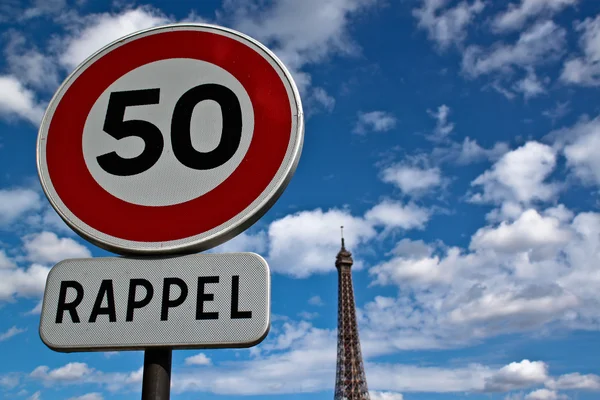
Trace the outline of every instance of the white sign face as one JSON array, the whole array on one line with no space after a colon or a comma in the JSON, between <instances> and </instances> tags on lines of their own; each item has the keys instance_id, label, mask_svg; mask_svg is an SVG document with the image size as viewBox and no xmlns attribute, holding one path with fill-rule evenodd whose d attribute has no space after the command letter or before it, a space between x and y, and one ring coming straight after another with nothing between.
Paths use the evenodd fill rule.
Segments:
<instances>
[{"instance_id":1,"label":"white sign face","mask_svg":"<svg viewBox=\"0 0 600 400\"><path fill-rule=\"evenodd\" d=\"M262 257L253 253L230 253L226 254L208 254L152 259L118 258L98 258L65 260L53 267L48 275L41 314L40 335L43 342L53 350L62 352L148 349L154 347L168 347L173 349L250 347L261 342L267 335L270 324L270 278L268 265Z\"/></svg>"},{"instance_id":2,"label":"white sign face","mask_svg":"<svg viewBox=\"0 0 600 400\"><path fill-rule=\"evenodd\" d=\"M256 40L230 29L204 24L177 24L148 29L120 39L102 49L85 61L65 80L51 101L40 127L37 145L38 169L41 184L51 204L67 224L90 242L118 254L177 254L199 252L223 243L248 228L271 207L287 186L298 164L304 136L303 113L299 94L291 75L276 56Z\"/></svg>"}]
</instances>

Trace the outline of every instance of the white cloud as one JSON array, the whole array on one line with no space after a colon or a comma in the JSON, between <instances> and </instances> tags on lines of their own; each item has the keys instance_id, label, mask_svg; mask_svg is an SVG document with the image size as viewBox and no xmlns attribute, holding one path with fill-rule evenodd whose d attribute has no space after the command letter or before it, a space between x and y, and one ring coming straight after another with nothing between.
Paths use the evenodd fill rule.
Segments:
<instances>
[{"instance_id":1,"label":"white cloud","mask_svg":"<svg viewBox=\"0 0 600 400\"><path fill-rule=\"evenodd\" d=\"M255 234L250 234L243 232L232 239L210 250L210 252L221 253L248 252L254 252L261 254L265 252L267 247L267 237L265 232L262 231Z\"/></svg>"},{"instance_id":2,"label":"white cloud","mask_svg":"<svg viewBox=\"0 0 600 400\"><path fill-rule=\"evenodd\" d=\"M205 365L203 366L211 365L212 363L211 359L208 357L203 353L198 353L198 354L186 358L185 360L185 364L188 365Z\"/></svg>"},{"instance_id":3,"label":"white cloud","mask_svg":"<svg viewBox=\"0 0 600 400\"><path fill-rule=\"evenodd\" d=\"M405 349L445 348L472 344L499 334L538 330L550 324L567 329L596 329L600 314L596 306L600 298L596 288L600 281L594 259L600 256L600 214L587 212L573 216L571 211L560 205L541 211L525 210L514 217L514 222L502 221L498 227L484 227L473 236L471 250L445 246L441 243L429 244L404 240L389 254L390 258L369 269L374 285L393 285L400 288L398 298L377 297L362 308L363 328L361 332L365 351L384 352ZM520 238L520 244L507 235L509 231Z\"/></svg>"},{"instance_id":4,"label":"white cloud","mask_svg":"<svg viewBox=\"0 0 600 400\"><path fill-rule=\"evenodd\" d=\"M568 397L564 395L560 395L554 391L551 391L547 389L539 389L534 391L533 391L525 396L525 400L567 400Z\"/></svg>"},{"instance_id":5,"label":"white cloud","mask_svg":"<svg viewBox=\"0 0 600 400\"><path fill-rule=\"evenodd\" d=\"M382 180L387 183L391 183L398 187L404 194L411 195L420 195L438 186L442 185L443 181L440 169L436 167L420 167L415 165L411 165L403 163L399 163L386 168L382 172Z\"/></svg>"},{"instance_id":6,"label":"white cloud","mask_svg":"<svg viewBox=\"0 0 600 400\"><path fill-rule=\"evenodd\" d=\"M243 1L227 0L224 7L225 13L233 16L226 24L260 40L272 49L291 71L301 91L305 91L310 84L310 76L300 69L306 65L322 62L333 54L354 55L359 52L359 48L350 38L348 30L352 17L377 4L377 0L307 0L303 1L287 0L277 0L269 3L268 7L258 7L264 3L256 1Z\"/></svg>"},{"instance_id":7,"label":"white cloud","mask_svg":"<svg viewBox=\"0 0 600 400\"><path fill-rule=\"evenodd\" d=\"M0 387L11 389L15 387L19 384L20 380L18 375L14 373L10 373L8 374L0 375Z\"/></svg>"},{"instance_id":8,"label":"white cloud","mask_svg":"<svg viewBox=\"0 0 600 400\"><path fill-rule=\"evenodd\" d=\"M309 298L308 303L311 305L317 306L321 306L324 305L323 301L320 296L316 295Z\"/></svg>"},{"instance_id":9,"label":"white cloud","mask_svg":"<svg viewBox=\"0 0 600 400\"><path fill-rule=\"evenodd\" d=\"M32 395L28 397L28 400L40 400L42 398L41 395L41 391L37 391L32 394Z\"/></svg>"},{"instance_id":10,"label":"white cloud","mask_svg":"<svg viewBox=\"0 0 600 400\"><path fill-rule=\"evenodd\" d=\"M600 148L600 117L596 117L595 119L587 121L581 121L572 127L564 129L560 132L560 141L566 141L563 150L564 154L567 160L567 164L580 179L585 183L600 185L600 160L596 153L596 149ZM561 146L561 142L557 145Z\"/></svg>"},{"instance_id":11,"label":"white cloud","mask_svg":"<svg viewBox=\"0 0 600 400\"><path fill-rule=\"evenodd\" d=\"M402 393L392 392L391 392L369 391L370 396L371 400L404 400Z\"/></svg>"},{"instance_id":12,"label":"white cloud","mask_svg":"<svg viewBox=\"0 0 600 400\"><path fill-rule=\"evenodd\" d=\"M103 397L101 393L95 392L91 392L93 393L88 393L81 396L73 397L69 398L69 400L103 400Z\"/></svg>"},{"instance_id":13,"label":"white cloud","mask_svg":"<svg viewBox=\"0 0 600 400\"><path fill-rule=\"evenodd\" d=\"M172 377L172 394L200 391L224 395L256 395L304 393L313 393L330 389L335 377L336 349L336 331L319 329L306 322L285 322L281 329L275 325L272 335L256 347L251 360L225 362L214 365L203 365L200 370L190 364ZM400 392L483 392L500 390L500 386L510 388L525 388L543 382L542 376L548 380L546 364L540 361L523 361L511 364L499 369L479 364L473 364L448 368L433 366L422 367L413 365L371 363L367 353L365 369L373 399L394 400L402 399ZM55 383L74 385L94 383L114 392L140 385L143 369L131 372L105 372L94 369L83 363L70 363L53 370L46 366L37 367L29 376L48 385Z\"/></svg>"},{"instance_id":14,"label":"white cloud","mask_svg":"<svg viewBox=\"0 0 600 400\"><path fill-rule=\"evenodd\" d=\"M58 84L58 71L56 62L50 54L42 54L37 48L27 48L25 37L12 31L9 35L9 41L5 49L6 60L8 64L10 72L21 84L44 90L54 89Z\"/></svg>"},{"instance_id":15,"label":"white cloud","mask_svg":"<svg viewBox=\"0 0 600 400\"><path fill-rule=\"evenodd\" d=\"M501 368L501 369L485 380L485 390L492 392L500 392L507 391L529 387L543 382L548 379L548 367L544 362L536 361L523 360L520 362L514 362Z\"/></svg>"},{"instance_id":16,"label":"white cloud","mask_svg":"<svg viewBox=\"0 0 600 400\"><path fill-rule=\"evenodd\" d=\"M38 102L34 92L28 89L15 77L11 75L0 75L0 117L9 118L18 117L27 120L36 126L41 122L45 107Z\"/></svg>"},{"instance_id":17,"label":"white cloud","mask_svg":"<svg viewBox=\"0 0 600 400\"><path fill-rule=\"evenodd\" d=\"M366 212L365 219L377 226L384 226L388 229L399 228L407 230L410 229L422 229L428 221L430 216L430 211L424 208L418 206L412 203L404 204L394 201L387 200L378 204Z\"/></svg>"},{"instance_id":18,"label":"white cloud","mask_svg":"<svg viewBox=\"0 0 600 400\"><path fill-rule=\"evenodd\" d=\"M150 7L140 7L133 9L128 9L119 14L101 13L103 14L92 14L75 22L79 22L79 25L74 28L71 34L67 39L63 52L59 55L59 61L62 65L70 70L74 68L95 52L111 42L131 33L144 29L164 24L171 21L159 11Z\"/></svg>"},{"instance_id":19,"label":"white cloud","mask_svg":"<svg viewBox=\"0 0 600 400\"><path fill-rule=\"evenodd\" d=\"M69 238L59 238L54 232L40 232L42 233L26 236L24 239L24 248L27 253L27 259L34 262L45 263L56 263L65 259L72 258L87 258L91 257L91 253L88 248Z\"/></svg>"},{"instance_id":20,"label":"white cloud","mask_svg":"<svg viewBox=\"0 0 600 400\"><path fill-rule=\"evenodd\" d=\"M314 273L323 273L333 271L332 254L336 254L340 247L340 226L344 226L344 234L348 248L358 247L362 243L374 237L376 233L371 223L359 217L352 216L348 211L333 209L325 212L320 209L310 211L303 211L277 220L271 223L268 229L269 243L269 263L274 271L298 277L306 277Z\"/></svg>"},{"instance_id":21,"label":"white cloud","mask_svg":"<svg viewBox=\"0 0 600 400\"><path fill-rule=\"evenodd\" d=\"M40 300L33 309L32 309L25 314L28 315L40 315L41 313L42 308L43 304L43 300Z\"/></svg>"},{"instance_id":22,"label":"white cloud","mask_svg":"<svg viewBox=\"0 0 600 400\"><path fill-rule=\"evenodd\" d=\"M360 250L360 244L365 243L375 238L379 230L386 234L395 229L422 229L429 220L431 213L428 209L418 206L412 202L405 204L397 201L383 200L365 212L364 216L353 216L348 210L332 209L325 211L318 209L298 212L273 221L266 230L253 234L242 234L231 241L214 249L217 252L242 251L254 251L267 255L266 257L273 272L285 274L300 278L305 278L313 274L326 273L336 271L330 255L338 253L341 245L340 226L344 226L344 235L347 248ZM355 259L355 269L360 269L362 265L361 259Z\"/></svg>"},{"instance_id":23,"label":"white cloud","mask_svg":"<svg viewBox=\"0 0 600 400\"><path fill-rule=\"evenodd\" d=\"M500 203L506 201L513 201L525 203L538 200L543 201L551 200L559 192L556 184L545 182L554 169L556 162L555 150L549 146L536 142L529 142L521 147L505 154L494 164L492 168L478 177L472 182L472 186L479 186L483 187L483 193L477 193L470 198L472 202L485 202Z\"/></svg>"},{"instance_id":24,"label":"white cloud","mask_svg":"<svg viewBox=\"0 0 600 400\"><path fill-rule=\"evenodd\" d=\"M319 314L318 312L311 312L303 311L297 314L302 320L311 320L316 318L320 315Z\"/></svg>"},{"instance_id":25,"label":"white cloud","mask_svg":"<svg viewBox=\"0 0 600 400\"><path fill-rule=\"evenodd\" d=\"M317 88L313 88L311 96L309 100L312 100L312 102L323 108L328 112L332 112L335 106L335 99L327 93L324 89L320 87L315 87Z\"/></svg>"},{"instance_id":26,"label":"white cloud","mask_svg":"<svg viewBox=\"0 0 600 400\"><path fill-rule=\"evenodd\" d=\"M600 391L600 376L593 374L588 374L584 375L579 373L572 373L568 374L562 375L556 379L552 379L546 382L546 386L554 390L589 390Z\"/></svg>"},{"instance_id":27,"label":"white cloud","mask_svg":"<svg viewBox=\"0 0 600 400\"><path fill-rule=\"evenodd\" d=\"M571 59L565 62L561 77L564 82L586 86L600 86L600 14L593 19L587 18L576 26L577 31L582 32L580 40L580 46L583 52L582 56Z\"/></svg>"},{"instance_id":28,"label":"white cloud","mask_svg":"<svg viewBox=\"0 0 600 400\"><path fill-rule=\"evenodd\" d=\"M22 13L21 18L25 19L25 20L52 14L57 13L64 9L67 5L66 0L35 0L30 8L28 8Z\"/></svg>"},{"instance_id":29,"label":"white cloud","mask_svg":"<svg viewBox=\"0 0 600 400\"><path fill-rule=\"evenodd\" d=\"M10 269L15 267L16 266L12 260L7 256L5 251L4 250L0 250L0 270L3 269Z\"/></svg>"},{"instance_id":30,"label":"white cloud","mask_svg":"<svg viewBox=\"0 0 600 400\"><path fill-rule=\"evenodd\" d=\"M76 362L72 362L55 369L51 369L47 366L43 365L36 368L29 374L29 377L40 381L49 387L54 384L69 385L73 385L92 384L101 385L111 392L137 387L141 384L143 375L143 368L130 372L125 373L117 372L104 372L89 367L86 363Z\"/></svg>"},{"instance_id":31,"label":"white cloud","mask_svg":"<svg viewBox=\"0 0 600 400\"><path fill-rule=\"evenodd\" d=\"M540 81L534 70L530 68L526 76L522 79L516 82L513 86L513 88L515 91L523 94L525 99L533 98L541 95L546 93L544 82Z\"/></svg>"},{"instance_id":32,"label":"white cloud","mask_svg":"<svg viewBox=\"0 0 600 400\"><path fill-rule=\"evenodd\" d=\"M47 366L40 366L34 369L29 375L33 378L40 379L47 382L68 382L81 381L92 374L94 370L89 368L86 363L72 362L60 367L52 370Z\"/></svg>"},{"instance_id":33,"label":"white cloud","mask_svg":"<svg viewBox=\"0 0 600 400\"><path fill-rule=\"evenodd\" d=\"M460 45L465 39L467 35L466 31L469 24L472 23L476 15L482 12L485 6L484 2L480 0L475 0L472 2L462 1L452 8L445 8L448 2L447 0L423 0L421 8L414 9L412 13L417 20L419 28L426 30L429 39L435 42L439 48L443 50L447 48L452 44Z\"/></svg>"},{"instance_id":34,"label":"white cloud","mask_svg":"<svg viewBox=\"0 0 600 400\"><path fill-rule=\"evenodd\" d=\"M410 392L438 392L442 393L455 392L478 392L483 389L485 377L489 376L491 372L489 368L475 364L465 367L451 368L429 367L421 367L410 365L368 364L366 370L367 380L370 386L382 390Z\"/></svg>"},{"instance_id":35,"label":"white cloud","mask_svg":"<svg viewBox=\"0 0 600 400\"><path fill-rule=\"evenodd\" d=\"M564 53L566 31L551 21L543 21L537 23L522 33L516 43L512 44L496 43L489 49L485 50L478 46L473 45L468 47L463 54L462 69L469 77L476 77L494 72L503 73L511 73L514 67L529 68L555 60Z\"/></svg>"},{"instance_id":36,"label":"white cloud","mask_svg":"<svg viewBox=\"0 0 600 400\"><path fill-rule=\"evenodd\" d=\"M528 20L542 16L549 17L561 11L565 8L576 4L578 0L521 0L520 4L512 3L509 4L507 10L495 16L492 23L492 29L496 32L507 32L521 29Z\"/></svg>"},{"instance_id":37,"label":"white cloud","mask_svg":"<svg viewBox=\"0 0 600 400\"><path fill-rule=\"evenodd\" d=\"M396 125L397 121L395 117L390 113L382 111L373 111L364 113L359 111L358 120L354 128L353 133L364 134L368 132L384 132L393 129Z\"/></svg>"},{"instance_id":38,"label":"white cloud","mask_svg":"<svg viewBox=\"0 0 600 400\"><path fill-rule=\"evenodd\" d=\"M29 189L15 188L17 189L0 189L0 226L10 224L26 213L30 211L39 209L41 206L41 201L40 196L36 191Z\"/></svg>"},{"instance_id":39,"label":"white cloud","mask_svg":"<svg viewBox=\"0 0 600 400\"><path fill-rule=\"evenodd\" d=\"M47 276L50 269L42 265L34 264L28 268L0 269L0 301L12 301L15 296L24 297L40 297L43 293L45 286Z\"/></svg>"},{"instance_id":40,"label":"white cloud","mask_svg":"<svg viewBox=\"0 0 600 400\"><path fill-rule=\"evenodd\" d=\"M495 161L510 150L507 144L503 142L496 142L491 148L487 149L480 146L475 139L471 139L467 136L460 145L460 149L457 153L456 160L457 164L465 165L484 160L488 160Z\"/></svg>"},{"instance_id":41,"label":"white cloud","mask_svg":"<svg viewBox=\"0 0 600 400\"><path fill-rule=\"evenodd\" d=\"M0 333L0 342L7 340L12 337L26 331L26 329L18 328L16 326L12 326L14 327L9 328L6 332Z\"/></svg>"},{"instance_id":42,"label":"white cloud","mask_svg":"<svg viewBox=\"0 0 600 400\"><path fill-rule=\"evenodd\" d=\"M259 348L273 350L250 361L244 361L203 369L202 375L195 371L183 371L173 376L172 388L174 393L194 391L208 391L218 394L241 395L254 395L316 392L329 389L335 378L336 346L335 332L314 328L304 321L296 325L290 325L279 335L262 343Z\"/></svg>"},{"instance_id":43,"label":"white cloud","mask_svg":"<svg viewBox=\"0 0 600 400\"><path fill-rule=\"evenodd\" d=\"M433 135L430 136L431 139L437 141L442 140L448 136L452 132L454 128L454 123L448 122L448 117L450 113L450 108L444 104L439 106L436 112L428 110L428 112L432 117L436 119L436 127Z\"/></svg>"},{"instance_id":44,"label":"white cloud","mask_svg":"<svg viewBox=\"0 0 600 400\"><path fill-rule=\"evenodd\" d=\"M542 116L543 115L548 118L554 123L568 114L570 110L570 104L567 100L566 102L557 102L555 106L549 109L542 112Z\"/></svg>"},{"instance_id":45,"label":"white cloud","mask_svg":"<svg viewBox=\"0 0 600 400\"><path fill-rule=\"evenodd\" d=\"M470 246L473 249L492 249L497 252L514 253L526 251L549 251L554 252L557 247L566 244L571 238L571 232L561 226L561 222L556 218L549 216L543 216L533 209L529 209L522 213L518 219L512 223L504 221L497 227L484 227L480 229L473 235Z\"/></svg>"}]
</instances>

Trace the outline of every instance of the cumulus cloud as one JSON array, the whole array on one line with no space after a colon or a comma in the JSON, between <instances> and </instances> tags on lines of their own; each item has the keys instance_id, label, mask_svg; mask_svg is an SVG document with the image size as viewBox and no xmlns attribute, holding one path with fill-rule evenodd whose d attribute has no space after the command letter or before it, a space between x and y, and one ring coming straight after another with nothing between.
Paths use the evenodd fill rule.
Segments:
<instances>
[{"instance_id":1,"label":"cumulus cloud","mask_svg":"<svg viewBox=\"0 0 600 400\"><path fill-rule=\"evenodd\" d=\"M476 16L482 12L485 6L484 2L480 0L475 0L471 2L462 1L454 7L446 8L448 4L448 0L422 0L421 7L413 10L413 16L418 20L418 27L426 31L429 39L435 42L439 49L443 50L449 47L453 44L460 45L466 38L468 25L472 23Z\"/></svg>"},{"instance_id":2,"label":"cumulus cloud","mask_svg":"<svg viewBox=\"0 0 600 400\"><path fill-rule=\"evenodd\" d=\"M596 329L600 314L595 306L599 300L594 288L600 281L593 261L599 256L600 214L587 212L576 214L560 205L539 211L526 209L516 212L512 222L504 220L498 224L483 227L472 236L470 250L457 247L449 247L440 242L430 244L404 239L398 243L387 259L368 269L375 285L393 285L400 289L398 298L378 297L363 306L362 315L366 325L365 347L389 351L388 347L399 349L456 347L476 343L485 338L503 333L511 333L539 329L551 323L569 329Z\"/></svg>"},{"instance_id":3,"label":"cumulus cloud","mask_svg":"<svg viewBox=\"0 0 600 400\"><path fill-rule=\"evenodd\" d=\"M12 260L7 256L5 251L4 250L0 250L0 270L2 269L6 269L13 268L16 266Z\"/></svg>"},{"instance_id":4,"label":"cumulus cloud","mask_svg":"<svg viewBox=\"0 0 600 400\"><path fill-rule=\"evenodd\" d=\"M565 62L561 76L561 80L568 83L586 86L600 86L600 14L593 19L589 17L576 25L576 31L581 32L580 45L583 55L570 59Z\"/></svg>"},{"instance_id":5,"label":"cumulus cloud","mask_svg":"<svg viewBox=\"0 0 600 400\"><path fill-rule=\"evenodd\" d=\"M309 98L309 108L311 104L324 109L328 112L332 112L335 106L335 98L329 95L326 90L320 87L316 87L312 89L311 95Z\"/></svg>"},{"instance_id":6,"label":"cumulus cloud","mask_svg":"<svg viewBox=\"0 0 600 400\"><path fill-rule=\"evenodd\" d=\"M578 0L521 0L519 4L515 3L509 3L507 9L495 16L492 22L492 29L496 32L508 32L521 29L525 24L529 20L540 17L549 17L561 11L565 8L576 4Z\"/></svg>"},{"instance_id":7,"label":"cumulus cloud","mask_svg":"<svg viewBox=\"0 0 600 400\"><path fill-rule=\"evenodd\" d=\"M429 138L435 141L440 141L446 138L454 129L454 123L449 122L448 118L450 114L450 108L444 104L438 107L437 111L428 110L428 112L436 121L436 126L433 135L429 136Z\"/></svg>"},{"instance_id":8,"label":"cumulus cloud","mask_svg":"<svg viewBox=\"0 0 600 400\"><path fill-rule=\"evenodd\" d=\"M388 200L378 204L366 212L365 217L366 221L371 222L377 226L384 226L389 229L397 228L401 228L406 230L411 229L423 229L430 216L430 210L418 206L413 203L403 204L402 203Z\"/></svg>"},{"instance_id":9,"label":"cumulus cloud","mask_svg":"<svg viewBox=\"0 0 600 400\"><path fill-rule=\"evenodd\" d=\"M92 374L94 370L88 367L87 364L79 362L71 362L62 367L51 370L48 366L40 366L34 369L29 375L33 378L40 379L49 382L66 382L79 381Z\"/></svg>"},{"instance_id":10,"label":"cumulus cloud","mask_svg":"<svg viewBox=\"0 0 600 400\"><path fill-rule=\"evenodd\" d=\"M539 389L529 393L525 396L525 400L568 400L568 396L558 394L557 392L546 389Z\"/></svg>"},{"instance_id":11,"label":"cumulus cloud","mask_svg":"<svg viewBox=\"0 0 600 400\"><path fill-rule=\"evenodd\" d=\"M399 163L388 167L383 170L381 178L384 182L393 184L399 188L405 195L418 195L423 194L443 184L443 180L440 169L436 167L432 167L413 165L405 163Z\"/></svg>"},{"instance_id":12,"label":"cumulus cloud","mask_svg":"<svg viewBox=\"0 0 600 400\"><path fill-rule=\"evenodd\" d=\"M480 229L473 235L470 247L474 249L491 249L500 252L514 253L533 250L552 250L559 246L566 244L571 238L571 232L561 226L561 221L550 216L543 216L533 209L529 209L522 213L518 219L512 223L504 221L497 227L485 227Z\"/></svg>"},{"instance_id":13,"label":"cumulus cloud","mask_svg":"<svg viewBox=\"0 0 600 400\"><path fill-rule=\"evenodd\" d=\"M0 342L7 340L13 337L26 331L26 329L18 328L14 326L10 328L5 332L0 332Z\"/></svg>"},{"instance_id":14,"label":"cumulus cloud","mask_svg":"<svg viewBox=\"0 0 600 400\"><path fill-rule=\"evenodd\" d=\"M172 22L158 10L150 7L140 7L132 9L128 9L121 13L114 14L110 13L92 14L78 20L79 24L74 26L70 35L65 41L65 45L59 57L59 63L69 70L73 69L96 51L115 40L140 30Z\"/></svg>"},{"instance_id":15,"label":"cumulus cloud","mask_svg":"<svg viewBox=\"0 0 600 400\"><path fill-rule=\"evenodd\" d=\"M485 380L485 390L492 392L503 392L523 388L542 383L548 378L548 366L544 362L536 361L523 360L520 362L514 362L503 367Z\"/></svg>"},{"instance_id":16,"label":"cumulus cloud","mask_svg":"<svg viewBox=\"0 0 600 400\"><path fill-rule=\"evenodd\" d=\"M404 400L402 393L392 392L374 391L370 391L369 393L371 400Z\"/></svg>"},{"instance_id":17,"label":"cumulus cloud","mask_svg":"<svg viewBox=\"0 0 600 400\"><path fill-rule=\"evenodd\" d=\"M198 354L186 358L185 360L185 364L188 365L211 365L212 363L211 359L203 353L198 353Z\"/></svg>"},{"instance_id":18,"label":"cumulus cloud","mask_svg":"<svg viewBox=\"0 0 600 400\"><path fill-rule=\"evenodd\" d=\"M365 212L364 216L353 216L348 210L333 209L326 211L319 209L295 213L273 221L268 227L268 259L273 271L290 275L301 278L305 278L314 273L323 273L332 271L332 257L340 250L340 226L344 226L344 234L346 245L349 249L360 249L360 244L365 243L376 237L379 227L386 233L395 229L414 229L423 228L430 216L430 211L411 203L406 204L396 201L384 200ZM361 262L355 258L355 268L361 268Z\"/></svg>"},{"instance_id":19,"label":"cumulus cloud","mask_svg":"<svg viewBox=\"0 0 600 400\"><path fill-rule=\"evenodd\" d=\"M391 130L396 126L397 120L392 114L384 111L372 111L367 113L360 112L358 115L358 120L354 128L353 132L359 134L364 134L368 132L383 132Z\"/></svg>"},{"instance_id":20,"label":"cumulus cloud","mask_svg":"<svg viewBox=\"0 0 600 400\"><path fill-rule=\"evenodd\" d=\"M563 151L567 161L567 165L574 173L579 178L586 184L600 185L600 160L596 157L594 149L597 149L600 144L600 116L592 120L582 121L570 128L566 128L554 134L560 136L558 145L563 147Z\"/></svg>"},{"instance_id":21,"label":"cumulus cloud","mask_svg":"<svg viewBox=\"0 0 600 400\"><path fill-rule=\"evenodd\" d=\"M267 235L263 230L255 234L250 234L243 232L232 239L210 250L210 252L221 253L246 252L255 252L260 254L265 252L267 247Z\"/></svg>"},{"instance_id":22,"label":"cumulus cloud","mask_svg":"<svg viewBox=\"0 0 600 400\"><path fill-rule=\"evenodd\" d=\"M266 44L277 54L291 71L301 91L306 92L311 82L310 74L300 71L304 66L324 61L334 54L357 55L361 49L350 37L348 30L351 19L377 4L377 0L308 0L304 1L284 0L277 0L269 3L268 7L258 7L259 1L225 1L223 17L226 24L254 37Z\"/></svg>"},{"instance_id":23,"label":"cumulus cloud","mask_svg":"<svg viewBox=\"0 0 600 400\"><path fill-rule=\"evenodd\" d=\"M19 117L26 120L37 126L40 122L46 108L37 100L34 92L26 87L15 77L11 75L0 75L0 117L9 118Z\"/></svg>"},{"instance_id":24,"label":"cumulus cloud","mask_svg":"<svg viewBox=\"0 0 600 400\"><path fill-rule=\"evenodd\" d=\"M13 189L0 189L0 227L10 224L23 215L31 211L39 209L41 206L41 199L39 194L35 190L20 188Z\"/></svg>"},{"instance_id":25,"label":"cumulus cloud","mask_svg":"<svg viewBox=\"0 0 600 400\"><path fill-rule=\"evenodd\" d=\"M527 73L525 77L517 82L513 85L513 89L517 92L522 93L525 99L533 98L541 95L546 93L545 82L539 79L539 78L533 69L529 68Z\"/></svg>"},{"instance_id":26,"label":"cumulus cloud","mask_svg":"<svg viewBox=\"0 0 600 400\"><path fill-rule=\"evenodd\" d=\"M328 211L318 210L304 211L273 221L268 228L269 244L269 259L271 267L275 271L289 274L298 277L306 277L313 273L320 273L332 271L332 255L336 254L340 247L340 226L344 226L344 234L348 248L357 248L362 243L374 237L376 232L372 225L362 218L352 216L348 211L332 209Z\"/></svg>"},{"instance_id":27,"label":"cumulus cloud","mask_svg":"<svg viewBox=\"0 0 600 400\"><path fill-rule=\"evenodd\" d=\"M472 182L472 186L482 187L483 191L472 196L470 201L477 202L485 202L500 203L504 201L514 201L524 203L535 201L548 201L555 197L559 189L556 184L545 182L556 166L556 152L552 147L536 142L529 142L521 147L505 154L495 163L491 169L483 173Z\"/></svg>"},{"instance_id":28,"label":"cumulus cloud","mask_svg":"<svg viewBox=\"0 0 600 400\"><path fill-rule=\"evenodd\" d=\"M54 232L46 232L30 235L24 238L24 248L27 253L27 259L34 262L43 263L56 263L68 258L87 258L91 257L91 253L88 248L82 245L70 238L59 238Z\"/></svg>"},{"instance_id":29,"label":"cumulus cloud","mask_svg":"<svg viewBox=\"0 0 600 400\"><path fill-rule=\"evenodd\" d=\"M15 297L40 297L43 293L47 276L50 268L38 264L34 264L27 268L0 269L0 301L13 301Z\"/></svg>"},{"instance_id":30,"label":"cumulus cloud","mask_svg":"<svg viewBox=\"0 0 600 400\"><path fill-rule=\"evenodd\" d=\"M52 54L43 54L35 47L27 47L27 42L24 36L16 32L8 32L9 41L4 51L10 73L22 84L40 90L53 90L58 84L59 77L57 65Z\"/></svg>"},{"instance_id":31,"label":"cumulus cloud","mask_svg":"<svg viewBox=\"0 0 600 400\"><path fill-rule=\"evenodd\" d=\"M101 393L96 392L92 392L80 396L74 397L69 398L69 400L102 400L104 399Z\"/></svg>"},{"instance_id":32,"label":"cumulus cloud","mask_svg":"<svg viewBox=\"0 0 600 400\"><path fill-rule=\"evenodd\" d=\"M509 73L513 71L514 67L529 68L555 60L563 55L566 44L566 31L551 20L538 22L525 31L521 33L517 41L513 44L497 43L489 49L484 49L480 46L472 45L468 47L463 54L462 69L468 77L476 77L493 73Z\"/></svg>"},{"instance_id":33,"label":"cumulus cloud","mask_svg":"<svg viewBox=\"0 0 600 400\"><path fill-rule=\"evenodd\" d=\"M571 373L569 374L562 375L555 379L551 379L546 382L546 386L553 390L589 390L600 391L600 376L592 374Z\"/></svg>"},{"instance_id":34,"label":"cumulus cloud","mask_svg":"<svg viewBox=\"0 0 600 400\"><path fill-rule=\"evenodd\" d=\"M311 305L317 306L321 306L325 304L324 303L320 296L316 295L309 298L308 303Z\"/></svg>"}]
</instances>

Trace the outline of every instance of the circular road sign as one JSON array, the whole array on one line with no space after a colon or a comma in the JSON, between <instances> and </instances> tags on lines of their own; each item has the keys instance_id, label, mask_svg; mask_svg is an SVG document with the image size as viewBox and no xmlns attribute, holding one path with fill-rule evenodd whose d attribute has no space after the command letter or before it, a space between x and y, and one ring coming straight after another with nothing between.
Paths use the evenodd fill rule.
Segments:
<instances>
[{"instance_id":1,"label":"circular road sign","mask_svg":"<svg viewBox=\"0 0 600 400\"><path fill-rule=\"evenodd\" d=\"M65 80L50 102L40 128L37 145L38 171L43 188L51 204L70 227L96 245L120 254L158 254L203 251L224 242L245 230L266 212L282 193L295 171L301 152L304 132L303 115L300 97L292 77L280 60L258 41L233 30L205 24L177 24L150 29L124 37L100 50L85 61Z\"/></svg>"}]
</instances>

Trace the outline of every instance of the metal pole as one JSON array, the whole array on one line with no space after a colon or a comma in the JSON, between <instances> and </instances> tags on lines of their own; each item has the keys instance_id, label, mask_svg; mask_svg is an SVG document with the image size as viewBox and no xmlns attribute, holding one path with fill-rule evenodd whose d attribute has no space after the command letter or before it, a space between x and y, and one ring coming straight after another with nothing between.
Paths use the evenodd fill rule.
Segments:
<instances>
[{"instance_id":1,"label":"metal pole","mask_svg":"<svg viewBox=\"0 0 600 400\"><path fill-rule=\"evenodd\" d=\"M172 349L158 349L146 350L144 353L144 363L142 389L142 400L169 400L170 396L171 367L172 361Z\"/></svg>"}]
</instances>

